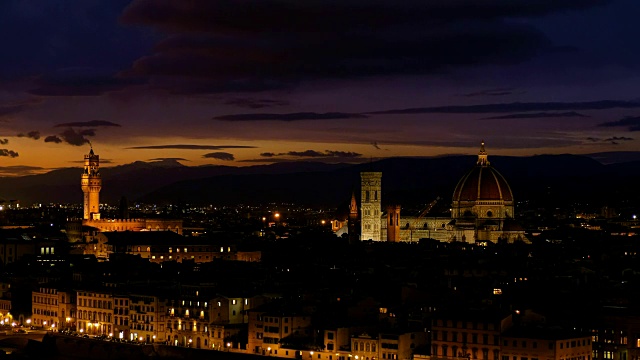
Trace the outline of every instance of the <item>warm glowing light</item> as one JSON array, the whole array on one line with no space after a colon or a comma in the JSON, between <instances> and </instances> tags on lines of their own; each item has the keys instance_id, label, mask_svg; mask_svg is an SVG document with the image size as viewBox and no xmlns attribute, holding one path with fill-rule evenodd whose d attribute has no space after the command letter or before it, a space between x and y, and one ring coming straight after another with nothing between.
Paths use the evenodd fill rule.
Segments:
<instances>
[{"instance_id":1,"label":"warm glowing light","mask_svg":"<svg viewBox=\"0 0 640 360\"><path fill-rule=\"evenodd\" d=\"M47 321L43 321L43 325L47 325Z\"/></svg>"},{"instance_id":2,"label":"warm glowing light","mask_svg":"<svg viewBox=\"0 0 640 360\"><path fill-rule=\"evenodd\" d=\"M113 333L109 333L109 337L113 337Z\"/></svg>"},{"instance_id":3,"label":"warm glowing light","mask_svg":"<svg viewBox=\"0 0 640 360\"><path fill-rule=\"evenodd\" d=\"M276 219L280 217L280 214L279 213L275 213L275 215L274 215Z\"/></svg>"},{"instance_id":4,"label":"warm glowing light","mask_svg":"<svg viewBox=\"0 0 640 360\"><path fill-rule=\"evenodd\" d=\"M227 344L227 347L230 347L231 345L231 344L229 341Z\"/></svg>"},{"instance_id":5,"label":"warm glowing light","mask_svg":"<svg viewBox=\"0 0 640 360\"><path fill-rule=\"evenodd\" d=\"M71 320L71 318L70 317L66 317L66 322L70 322Z\"/></svg>"},{"instance_id":6,"label":"warm glowing light","mask_svg":"<svg viewBox=\"0 0 640 360\"><path fill-rule=\"evenodd\" d=\"M84 329L80 329L80 333L83 333L84 331Z\"/></svg>"},{"instance_id":7,"label":"warm glowing light","mask_svg":"<svg viewBox=\"0 0 640 360\"><path fill-rule=\"evenodd\" d=\"M271 351L271 347L267 347L269 348L266 350Z\"/></svg>"},{"instance_id":8,"label":"warm glowing light","mask_svg":"<svg viewBox=\"0 0 640 360\"><path fill-rule=\"evenodd\" d=\"M191 338L187 341L190 343L192 343L192 339Z\"/></svg>"},{"instance_id":9,"label":"warm glowing light","mask_svg":"<svg viewBox=\"0 0 640 360\"><path fill-rule=\"evenodd\" d=\"M310 351L310 355L313 355L315 353L312 351Z\"/></svg>"},{"instance_id":10,"label":"warm glowing light","mask_svg":"<svg viewBox=\"0 0 640 360\"><path fill-rule=\"evenodd\" d=\"M31 324L31 319L27 319L26 322L27 324Z\"/></svg>"}]
</instances>

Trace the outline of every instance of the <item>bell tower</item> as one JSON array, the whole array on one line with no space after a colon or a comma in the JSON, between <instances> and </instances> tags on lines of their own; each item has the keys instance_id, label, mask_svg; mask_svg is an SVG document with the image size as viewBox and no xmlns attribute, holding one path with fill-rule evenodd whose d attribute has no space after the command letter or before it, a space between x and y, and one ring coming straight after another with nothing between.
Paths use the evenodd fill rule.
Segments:
<instances>
[{"instance_id":1,"label":"bell tower","mask_svg":"<svg viewBox=\"0 0 640 360\"><path fill-rule=\"evenodd\" d=\"M89 154L84 156L84 168L81 180L81 187L84 194L83 211L84 209L83 218L85 220L100 220L99 203L99 195L101 188L102 182L99 170L99 156L94 154L92 147Z\"/></svg>"},{"instance_id":2,"label":"bell tower","mask_svg":"<svg viewBox=\"0 0 640 360\"><path fill-rule=\"evenodd\" d=\"M361 172L361 233L360 240L373 240L377 241L381 240L381 189L382 172Z\"/></svg>"}]
</instances>

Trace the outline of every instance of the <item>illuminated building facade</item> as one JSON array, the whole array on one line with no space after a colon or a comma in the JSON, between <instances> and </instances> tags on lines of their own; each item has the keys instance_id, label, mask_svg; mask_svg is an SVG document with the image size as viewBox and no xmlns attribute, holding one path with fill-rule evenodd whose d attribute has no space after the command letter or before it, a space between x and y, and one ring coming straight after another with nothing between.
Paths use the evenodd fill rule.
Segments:
<instances>
[{"instance_id":1,"label":"illuminated building facade","mask_svg":"<svg viewBox=\"0 0 640 360\"><path fill-rule=\"evenodd\" d=\"M422 238L430 238L446 242L489 243L522 241L527 242L523 228L514 221L515 203L512 191L506 180L491 164L488 159L488 154L482 141L476 165L467 172L456 185L452 198L450 217L428 217L429 208L437 201L432 202L421 214L413 216L402 216L400 205L389 205L384 216L380 212L379 193L382 173L361 172L362 184L362 240L384 240L392 242L416 242Z\"/></svg>"},{"instance_id":2,"label":"illuminated building facade","mask_svg":"<svg viewBox=\"0 0 640 360\"><path fill-rule=\"evenodd\" d=\"M95 154L92 148L88 154L84 156L84 169L81 178L81 188L84 194L83 209L83 219L82 224L96 228L103 232L110 231L171 231L182 234L182 220L146 219L101 219L100 214L100 192L102 188L102 181L100 170L99 155Z\"/></svg>"},{"instance_id":3,"label":"illuminated building facade","mask_svg":"<svg viewBox=\"0 0 640 360\"><path fill-rule=\"evenodd\" d=\"M82 290L78 290L77 295L77 331L91 335L108 335L113 333L114 328L113 324L114 314L114 296L109 292Z\"/></svg>"},{"instance_id":4,"label":"illuminated building facade","mask_svg":"<svg viewBox=\"0 0 640 360\"><path fill-rule=\"evenodd\" d=\"M75 327L76 316L75 295L74 291L66 291L51 287L41 287L32 292L32 315L31 322L33 326L41 327L47 330L57 330Z\"/></svg>"}]
</instances>

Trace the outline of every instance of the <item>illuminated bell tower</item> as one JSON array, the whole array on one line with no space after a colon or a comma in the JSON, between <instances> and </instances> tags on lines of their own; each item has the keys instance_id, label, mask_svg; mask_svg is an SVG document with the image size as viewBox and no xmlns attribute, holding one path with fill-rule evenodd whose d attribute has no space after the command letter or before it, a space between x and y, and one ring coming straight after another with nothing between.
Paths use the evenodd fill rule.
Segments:
<instances>
[{"instance_id":1,"label":"illuminated bell tower","mask_svg":"<svg viewBox=\"0 0 640 360\"><path fill-rule=\"evenodd\" d=\"M92 147L90 153L84 156L84 170L81 179L81 185L84 195L83 210L84 208L83 220L100 220L99 205L99 195L101 188L102 182L99 170L99 156L94 154Z\"/></svg>"},{"instance_id":2,"label":"illuminated bell tower","mask_svg":"<svg viewBox=\"0 0 640 360\"><path fill-rule=\"evenodd\" d=\"M361 231L360 240L373 240L377 241L381 240L381 189L382 172L361 172Z\"/></svg>"}]
</instances>

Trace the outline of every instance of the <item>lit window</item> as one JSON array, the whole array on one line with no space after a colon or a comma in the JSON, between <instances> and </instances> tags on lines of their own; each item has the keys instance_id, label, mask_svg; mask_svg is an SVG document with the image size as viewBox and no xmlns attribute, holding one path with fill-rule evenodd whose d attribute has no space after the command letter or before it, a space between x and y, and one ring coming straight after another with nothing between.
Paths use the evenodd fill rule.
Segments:
<instances>
[{"instance_id":1,"label":"lit window","mask_svg":"<svg viewBox=\"0 0 640 360\"><path fill-rule=\"evenodd\" d=\"M233 306L234 305L236 305L236 301L234 298L232 301Z\"/></svg>"},{"instance_id":2,"label":"lit window","mask_svg":"<svg viewBox=\"0 0 640 360\"><path fill-rule=\"evenodd\" d=\"M169 247L169 253L172 253L172 247Z\"/></svg>"},{"instance_id":3,"label":"lit window","mask_svg":"<svg viewBox=\"0 0 640 360\"><path fill-rule=\"evenodd\" d=\"M220 249L220 252L224 252L224 248L222 246Z\"/></svg>"},{"instance_id":4,"label":"lit window","mask_svg":"<svg viewBox=\"0 0 640 360\"><path fill-rule=\"evenodd\" d=\"M244 302L245 305L248 305L248 299L245 299Z\"/></svg>"},{"instance_id":5,"label":"lit window","mask_svg":"<svg viewBox=\"0 0 640 360\"><path fill-rule=\"evenodd\" d=\"M221 302L219 301L217 303L219 308L221 306Z\"/></svg>"},{"instance_id":6,"label":"lit window","mask_svg":"<svg viewBox=\"0 0 640 360\"><path fill-rule=\"evenodd\" d=\"M176 248L176 252L180 252L180 248Z\"/></svg>"},{"instance_id":7,"label":"lit window","mask_svg":"<svg viewBox=\"0 0 640 360\"><path fill-rule=\"evenodd\" d=\"M187 248L185 246L184 250L185 254L187 252Z\"/></svg>"}]
</instances>

